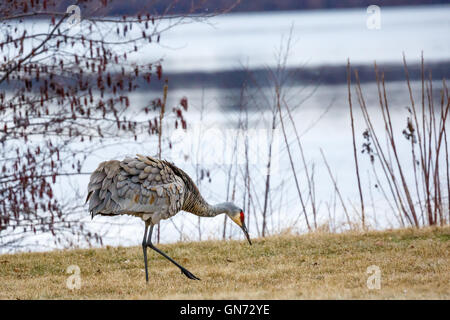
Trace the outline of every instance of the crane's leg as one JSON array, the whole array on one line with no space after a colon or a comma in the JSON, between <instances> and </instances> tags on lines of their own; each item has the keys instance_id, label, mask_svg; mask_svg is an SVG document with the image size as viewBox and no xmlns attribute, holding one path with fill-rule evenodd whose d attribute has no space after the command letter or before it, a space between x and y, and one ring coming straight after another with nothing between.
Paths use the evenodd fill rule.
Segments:
<instances>
[{"instance_id":1,"label":"crane's leg","mask_svg":"<svg viewBox=\"0 0 450 320\"><path fill-rule=\"evenodd\" d=\"M147 239L146 244L148 246L163 256L178 267L179 269L180 267L181 272L189 278L195 280L200 280L199 278L194 275L189 271L179 264L174 260L167 255L162 251L154 246L151 241L151 238L153 230L153 225L151 225L149 234Z\"/></svg>"},{"instance_id":2,"label":"crane's leg","mask_svg":"<svg viewBox=\"0 0 450 320\"><path fill-rule=\"evenodd\" d=\"M142 244L144 259L145 267L146 279L147 284L148 282L148 270L147 253L147 246L146 241L147 237L148 225L146 222L145 227L145 231L143 240Z\"/></svg>"}]
</instances>

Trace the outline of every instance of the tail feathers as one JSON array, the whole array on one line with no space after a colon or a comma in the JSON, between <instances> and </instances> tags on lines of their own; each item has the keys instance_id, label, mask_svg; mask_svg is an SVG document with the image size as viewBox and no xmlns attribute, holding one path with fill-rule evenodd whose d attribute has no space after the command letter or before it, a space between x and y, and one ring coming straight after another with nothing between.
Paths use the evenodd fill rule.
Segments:
<instances>
[{"instance_id":1,"label":"tail feathers","mask_svg":"<svg viewBox=\"0 0 450 320\"><path fill-rule=\"evenodd\" d=\"M91 218L98 214L113 214L117 209L119 200L117 195L116 182L116 177L120 170L120 163L116 159L115 160L102 162L96 170L92 173L88 187L88 194L86 198L86 203L89 202L89 211L91 214Z\"/></svg>"},{"instance_id":2,"label":"tail feathers","mask_svg":"<svg viewBox=\"0 0 450 320\"><path fill-rule=\"evenodd\" d=\"M96 191L91 192L91 194L89 202L89 210L91 213L92 217L96 215L97 213L103 209L106 204L105 201L107 199L100 199L99 194L99 190L94 190Z\"/></svg>"},{"instance_id":3,"label":"tail feathers","mask_svg":"<svg viewBox=\"0 0 450 320\"><path fill-rule=\"evenodd\" d=\"M91 214L91 218L98 214L107 215L115 215L117 210L118 210L119 206L112 198L112 193L108 190L105 192L103 192L104 198L102 199L100 190L95 190L91 195L89 199L89 211Z\"/></svg>"}]
</instances>

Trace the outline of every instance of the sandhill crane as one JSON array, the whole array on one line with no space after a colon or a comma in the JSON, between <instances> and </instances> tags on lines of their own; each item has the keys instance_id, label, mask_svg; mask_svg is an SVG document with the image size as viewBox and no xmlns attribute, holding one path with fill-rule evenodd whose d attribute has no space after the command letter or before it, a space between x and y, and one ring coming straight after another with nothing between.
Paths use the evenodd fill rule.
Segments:
<instances>
[{"instance_id":1,"label":"sandhill crane","mask_svg":"<svg viewBox=\"0 0 450 320\"><path fill-rule=\"evenodd\" d=\"M228 215L237 225L241 227L251 246L251 241L245 224L243 210L231 202L227 202L211 205L203 199L198 189L190 177L182 170L170 162L138 154L135 158L127 158L122 161L112 160L100 163L97 169L92 173L88 187L88 195L86 200L89 204L89 209L92 218L96 215L112 216L125 214L140 217L145 223L145 229L142 244L144 259L146 279L148 283L147 247L151 248L166 258L178 267L189 279L201 280L152 244L151 239L154 225L158 224L160 220L170 218L182 210L204 217L214 217L223 213Z\"/></svg>"}]
</instances>

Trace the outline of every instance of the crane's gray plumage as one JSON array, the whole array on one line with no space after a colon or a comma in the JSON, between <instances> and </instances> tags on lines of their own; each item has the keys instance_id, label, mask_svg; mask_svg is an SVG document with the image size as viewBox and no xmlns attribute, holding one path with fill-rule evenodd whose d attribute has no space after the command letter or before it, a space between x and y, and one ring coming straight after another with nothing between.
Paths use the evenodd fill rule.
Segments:
<instances>
[{"instance_id":1,"label":"crane's gray plumage","mask_svg":"<svg viewBox=\"0 0 450 320\"><path fill-rule=\"evenodd\" d=\"M248 240L251 244L244 221L242 209L230 202L221 203L216 205L210 205L204 200L194 182L184 171L167 161L146 156L138 155L134 158L127 158L122 161L113 160L100 163L97 169L92 173L88 187L88 195L86 200L89 204L89 208L92 218L97 215L120 215L125 214L139 217L144 220L146 225L143 243L146 272L146 278L148 282L146 248L149 246L178 266L185 275L192 279L199 279L192 274L150 243L153 227L162 219L167 219L173 216L181 210L190 212L199 216L208 217L213 217L224 212L242 228ZM150 225L150 232L147 239L147 230Z\"/></svg>"}]
</instances>

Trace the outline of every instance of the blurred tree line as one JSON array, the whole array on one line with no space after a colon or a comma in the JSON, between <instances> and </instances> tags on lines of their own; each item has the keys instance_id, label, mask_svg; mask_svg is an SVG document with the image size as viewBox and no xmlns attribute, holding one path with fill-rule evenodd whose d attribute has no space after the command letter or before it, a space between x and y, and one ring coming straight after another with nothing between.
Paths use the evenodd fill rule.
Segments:
<instances>
[{"instance_id":1,"label":"blurred tree line","mask_svg":"<svg viewBox=\"0 0 450 320\"><path fill-rule=\"evenodd\" d=\"M113 0L109 0L107 7L103 8L102 14L116 15L133 14L141 10L143 6L151 6L151 12L159 14L178 14L187 12L204 13L215 10L218 8L230 8L232 12L278 11L289 10L331 9L340 8L349 8L366 7L370 5L388 6L445 4L449 2L445 0L338 0L305 0L301 1L295 0L260 0L256 1L244 0L204 0L195 2L195 10L193 10L193 4L191 0L181 0L173 2L171 6L167 6L167 1L157 0L131 0L127 1ZM61 8L65 8L74 1L69 0L60 1Z\"/></svg>"}]
</instances>

